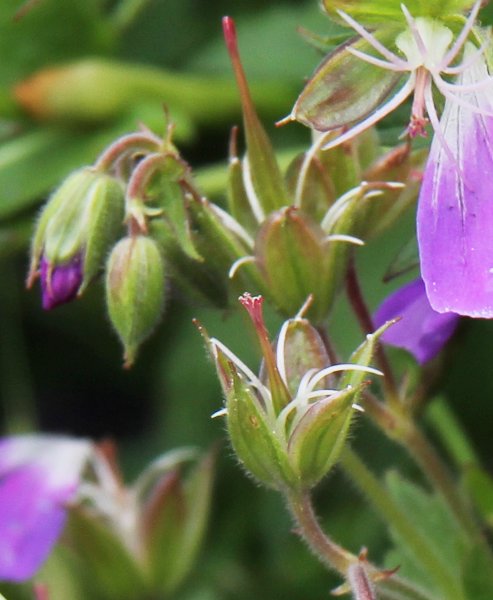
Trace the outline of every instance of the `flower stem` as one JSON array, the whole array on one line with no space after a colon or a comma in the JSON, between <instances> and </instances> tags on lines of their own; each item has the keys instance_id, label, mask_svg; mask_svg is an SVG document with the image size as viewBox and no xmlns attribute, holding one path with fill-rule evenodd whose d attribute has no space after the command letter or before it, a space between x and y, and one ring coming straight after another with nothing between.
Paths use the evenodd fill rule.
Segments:
<instances>
[{"instance_id":1,"label":"flower stem","mask_svg":"<svg viewBox=\"0 0 493 600\"><path fill-rule=\"evenodd\" d=\"M454 573L441 558L425 536L415 528L412 520L392 499L383 486L354 452L347 445L341 455L340 464L345 473L354 481L383 520L405 540L408 550L434 580L436 584L443 592L443 597L449 600L464 600L459 582L454 578Z\"/></svg>"},{"instance_id":2,"label":"flower stem","mask_svg":"<svg viewBox=\"0 0 493 600\"><path fill-rule=\"evenodd\" d=\"M309 492L287 492L286 497L289 509L298 527L297 531L314 554L331 570L335 570L349 580L350 569L356 569L361 563L360 557L353 554L336 543L322 530L314 510ZM369 577L379 582L378 586L382 593L378 597L387 600L438 600L432 594L418 588L408 581L391 573L382 572L370 563L366 563L367 567L366 571ZM458 600L458 596L447 596L447 600ZM354 600L360 600L366 597L356 595ZM351 587L354 594L358 591ZM371 600L372 596L366 596Z\"/></svg>"},{"instance_id":3,"label":"flower stem","mask_svg":"<svg viewBox=\"0 0 493 600\"><path fill-rule=\"evenodd\" d=\"M296 493L292 492L287 495L288 506L299 528L298 532L302 537L314 554L330 569L334 569L345 576L350 565L358 562L358 557L349 552L334 542L321 528L314 511L309 492Z\"/></svg>"},{"instance_id":4,"label":"flower stem","mask_svg":"<svg viewBox=\"0 0 493 600\"><path fill-rule=\"evenodd\" d=\"M357 275L354 258L352 255L347 268L346 281L346 291L350 304L363 332L366 334L374 333L375 329L371 315L364 299ZM399 396L397 387L393 372L384 350L380 344L375 351L377 363L384 374L383 383L385 390L385 395L390 405L395 406L399 405Z\"/></svg>"},{"instance_id":5,"label":"flower stem","mask_svg":"<svg viewBox=\"0 0 493 600\"><path fill-rule=\"evenodd\" d=\"M129 153L146 152L156 152L160 148L162 141L152 133L147 131L129 134L121 137L108 147L99 157L94 166L94 170L108 171L125 155Z\"/></svg>"}]
</instances>

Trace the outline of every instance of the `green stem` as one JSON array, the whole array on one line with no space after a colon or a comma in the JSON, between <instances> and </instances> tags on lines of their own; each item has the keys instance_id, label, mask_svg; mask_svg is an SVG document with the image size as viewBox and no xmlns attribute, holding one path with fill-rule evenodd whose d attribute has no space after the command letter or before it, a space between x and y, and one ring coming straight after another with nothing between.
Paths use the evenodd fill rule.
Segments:
<instances>
[{"instance_id":1,"label":"green stem","mask_svg":"<svg viewBox=\"0 0 493 600\"><path fill-rule=\"evenodd\" d=\"M407 514L403 512L386 491L380 482L369 470L354 452L347 445L341 454L340 465L346 473L357 485L383 520L405 540L409 551L422 566L425 571L429 573L443 593L443 597L447 600L464 600L460 585L454 576L453 572L441 559L437 552L429 543L428 539L421 534L414 526L412 521Z\"/></svg>"},{"instance_id":2,"label":"green stem","mask_svg":"<svg viewBox=\"0 0 493 600\"><path fill-rule=\"evenodd\" d=\"M349 566L358 561L358 557L349 552L331 540L331 539L321 528L313 508L310 496L308 492L298 494L293 492L287 495L288 506L298 526L298 531L313 553L330 569L335 569L345 577Z\"/></svg>"},{"instance_id":3,"label":"green stem","mask_svg":"<svg viewBox=\"0 0 493 600\"><path fill-rule=\"evenodd\" d=\"M467 466L480 466L480 461L475 451L460 424L450 409L444 397L432 399L426 411L426 419L430 424L438 435L448 453L460 470Z\"/></svg>"},{"instance_id":4,"label":"green stem","mask_svg":"<svg viewBox=\"0 0 493 600\"><path fill-rule=\"evenodd\" d=\"M286 497L290 511L298 527L298 532L311 550L330 570L336 570L347 579L349 568L361 563L360 558L337 544L322 530L314 510L309 492L296 493L288 492ZM437 600L431 595L417 588L411 583L393 574L389 574L389 578L385 578L378 584L382 591L382 599L391 600ZM382 573L374 566L367 562L367 572L371 579L382 579ZM459 596L449 596L446 600L453 600Z\"/></svg>"}]
</instances>

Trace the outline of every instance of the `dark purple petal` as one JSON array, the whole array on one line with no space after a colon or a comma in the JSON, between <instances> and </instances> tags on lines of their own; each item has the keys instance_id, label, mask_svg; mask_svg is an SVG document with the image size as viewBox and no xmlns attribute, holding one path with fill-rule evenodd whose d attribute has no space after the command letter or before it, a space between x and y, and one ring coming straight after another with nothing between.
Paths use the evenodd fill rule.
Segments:
<instances>
[{"instance_id":1,"label":"dark purple petal","mask_svg":"<svg viewBox=\"0 0 493 600\"><path fill-rule=\"evenodd\" d=\"M404 286L389 296L380 306L374 316L374 325L379 327L388 321L397 317L402 317L400 321L391 326L381 337L382 342L387 344L405 349L411 353L421 365L437 355L453 333L458 324L459 318L455 313L439 313L432 309L427 298L423 281L419 279Z\"/></svg>"},{"instance_id":2,"label":"dark purple petal","mask_svg":"<svg viewBox=\"0 0 493 600\"><path fill-rule=\"evenodd\" d=\"M417 229L421 266L421 272L432 308L440 312L452 312L473 317L493 318L493 118L481 115L447 98L441 121L441 129L450 151L448 153L436 134L432 144L419 199L417 222ZM458 95L462 100L476 106L481 110L493 112L490 88ZM488 77L487 69L477 60L475 65L465 70L459 82L466 85Z\"/></svg>"},{"instance_id":3,"label":"dark purple petal","mask_svg":"<svg viewBox=\"0 0 493 600\"><path fill-rule=\"evenodd\" d=\"M63 528L66 518L65 508L76 492L83 467L87 460L91 451L91 445L86 441L60 437L40 436L31 435L6 438L0 441L0 580L21 581L31 578L49 555Z\"/></svg>"},{"instance_id":4,"label":"dark purple petal","mask_svg":"<svg viewBox=\"0 0 493 600\"><path fill-rule=\"evenodd\" d=\"M50 274L50 265L43 255L41 262L42 305L45 310L49 310L61 304L71 301L77 294L83 279L82 264L80 257L75 257L68 263L53 266Z\"/></svg>"}]
</instances>

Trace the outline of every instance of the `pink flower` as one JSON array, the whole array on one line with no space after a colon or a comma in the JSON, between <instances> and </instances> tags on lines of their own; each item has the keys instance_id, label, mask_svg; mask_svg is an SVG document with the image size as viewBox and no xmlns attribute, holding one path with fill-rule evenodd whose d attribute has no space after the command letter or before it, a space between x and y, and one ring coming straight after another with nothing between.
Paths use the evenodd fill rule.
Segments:
<instances>
[{"instance_id":1,"label":"pink flower","mask_svg":"<svg viewBox=\"0 0 493 600\"><path fill-rule=\"evenodd\" d=\"M91 442L64 437L37 435L25 435L5 438L0 441L0 579L17 582L23 581L32 577L46 559L62 531L66 520L66 507L76 494L82 471L92 451Z\"/></svg>"}]
</instances>

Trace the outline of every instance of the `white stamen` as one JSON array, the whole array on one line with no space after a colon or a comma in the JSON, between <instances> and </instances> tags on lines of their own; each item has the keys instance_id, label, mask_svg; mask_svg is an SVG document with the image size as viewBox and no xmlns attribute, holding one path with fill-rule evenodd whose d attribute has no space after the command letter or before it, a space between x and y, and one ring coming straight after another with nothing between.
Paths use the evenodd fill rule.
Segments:
<instances>
[{"instance_id":1,"label":"white stamen","mask_svg":"<svg viewBox=\"0 0 493 600\"><path fill-rule=\"evenodd\" d=\"M476 0L476 1L466 22L461 32L448 52L444 55L438 71L443 71L455 58L466 41L474 25L474 22L481 6L481 0Z\"/></svg>"},{"instance_id":2,"label":"white stamen","mask_svg":"<svg viewBox=\"0 0 493 600\"><path fill-rule=\"evenodd\" d=\"M265 219L265 214L259 200L254 188L251 176L251 171L249 161L246 155L243 160L243 181L246 193L249 201L250 206L255 217L258 223L262 223Z\"/></svg>"},{"instance_id":3,"label":"white stamen","mask_svg":"<svg viewBox=\"0 0 493 600\"><path fill-rule=\"evenodd\" d=\"M401 4L401 9L405 17L418 49L423 59L424 60L428 53L427 49L415 20L409 12L407 8L404 4Z\"/></svg>"},{"instance_id":4,"label":"white stamen","mask_svg":"<svg viewBox=\"0 0 493 600\"><path fill-rule=\"evenodd\" d=\"M233 279L236 274L238 270L242 266L246 264L254 263L256 259L255 258L254 256L247 256L236 260L231 266L228 272L228 277L229 279Z\"/></svg>"},{"instance_id":5,"label":"white stamen","mask_svg":"<svg viewBox=\"0 0 493 600\"><path fill-rule=\"evenodd\" d=\"M335 365L326 368L319 371L312 377L310 382L307 387L308 390L312 391L314 387L318 384L320 380L327 376L338 372L345 371L356 371L383 376L383 374L380 370L370 367L354 364L346 364L341 364Z\"/></svg>"},{"instance_id":6,"label":"white stamen","mask_svg":"<svg viewBox=\"0 0 493 600\"><path fill-rule=\"evenodd\" d=\"M271 404L271 399L270 392L255 374L240 359L223 344L215 338L211 338L210 342L213 347L215 346L225 354L246 377L249 384L257 390L261 395L266 407Z\"/></svg>"},{"instance_id":7,"label":"white stamen","mask_svg":"<svg viewBox=\"0 0 493 600\"><path fill-rule=\"evenodd\" d=\"M346 50L351 54L370 64L380 67L384 69L398 72L402 72L403 70L401 66L378 58L363 52L351 47L347 47Z\"/></svg>"},{"instance_id":8,"label":"white stamen","mask_svg":"<svg viewBox=\"0 0 493 600\"><path fill-rule=\"evenodd\" d=\"M211 204L209 205L212 210L229 230L235 233L240 239L244 241L249 248L253 249L254 244L254 240L246 230L228 213L215 204Z\"/></svg>"},{"instance_id":9,"label":"white stamen","mask_svg":"<svg viewBox=\"0 0 493 600\"><path fill-rule=\"evenodd\" d=\"M327 236L326 241L331 242L345 242L360 246L364 246L365 242L359 238L350 235L342 234L334 234Z\"/></svg>"},{"instance_id":10,"label":"white stamen","mask_svg":"<svg viewBox=\"0 0 493 600\"><path fill-rule=\"evenodd\" d=\"M397 66L400 65L404 71L408 68L408 63L390 51L374 36L356 21L343 11L337 9L337 12L341 18L347 22L351 27L377 51L390 62Z\"/></svg>"},{"instance_id":11,"label":"white stamen","mask_svg":"<svg viewBox=\"0 0 493 600\"><path fill-rule=\"evenodd\" d=\"M460 74L472 66L481 58L483 58L485 52L488 48L492 42L491 37L491 32L488 32L488 36L478 49L472 52L469 57L463 60L460 64L455 67L449 67L440 69L441 72L448 75L456 75Z\"/></svg>"},{"instance_id":12,"label":"white stamen","mask_svg":"<svg viewBox=\"0 0 493 600\"><path fill-rule=\"evenodd\" d=\"M211 415L211 419L216 419L214 418L222 417L227 415L227 409L225 408L223 408L218 410Z\"/></svg>"},{"instance_id":13,"label":"white stamen","mask_svg":"<svg viewBox=\"0 0 493 600\"><path fill-rule=\"evenodd\" d=\"M286 371L285 360L285 343L287 332L289 325L290 321L285 321L282 326L278 338L276 352L276 362L279 373L284 383L288 386Z\"/></svg>"}]
</instances>

